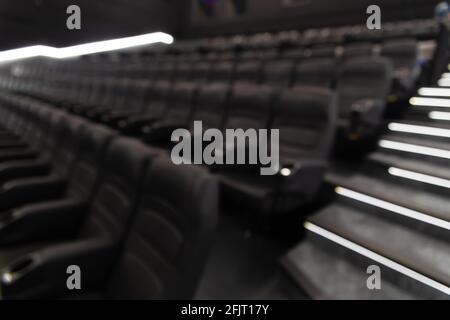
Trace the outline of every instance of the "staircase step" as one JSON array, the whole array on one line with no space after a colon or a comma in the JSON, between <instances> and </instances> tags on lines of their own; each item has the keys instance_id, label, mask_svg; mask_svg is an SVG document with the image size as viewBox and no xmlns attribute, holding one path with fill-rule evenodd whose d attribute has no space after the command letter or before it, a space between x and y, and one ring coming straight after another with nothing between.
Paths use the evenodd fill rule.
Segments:
<instances>
[{"instance_id":1,"label":"staircase step","mask_svg":"<svg viewBox=\"0 0 450 320\"><path fill-rule=\"evenodd\" d=\"M425 139L445 142L450 143L450 124L440 124L427 122L423 121L418 121L404 120L402 121L392 121L387 124L387 128L390 133L407 137L413 137L411 138L419 137Z\"/></svg>"},{"instance_id":2,"label":"staircase step","mask_svg":"<svg viewBox=\"0 0 450 320\"><path fill-rule=\"evenodd\" d=\"M292 277L296 284L313 299L362 299L366 300L423 299L447 299L446 295L439 291L398 272L386 265L388 261L381 256L374 254L359 246L349 243L346 239L339 237L333 241L308 230L305 240L287 253L281 260L282 266L288 275ZM372 265L377 265L381 272L381 290L369 290L367 286L368 275L367 268ZM341 241L352 249L344 246L336 241ZM402 283L401 287L395 283Z\"/></svg>"},{"instance_id":3,"label":"staircase step","mask_svg":"<svg viewBox=\"0 0 450 320\"><path fill-rule=\"evenodd\" d=\"M449 288L448 292L450 295L450 270L448 267L450 264L450 244L436 239L427 235L408 228L384 219L381 216L370 214L362 210L358 210L346 205L338 204L334 204L325 208L308 220L314 224L334 233L415 271Z\"/></svg>"},{"instance_id":4,"label":"staircase step","mask_svg":"<svg viewBox=\"0 0 450 320\"><path fill-rule=\"evenodd\" d=\"M450 171L448 167L432 164L428 162L421 160L417 160L405 158L397 155L384 153L385 152L376 152L369 155L368 158L369 161L385 167L394 167L419 173L436 177L443 179L450 180Z\"/></svg>"},{"instance_id":5,"label":"staircase step","mask_svg":"<svg viewBox=\"0 0 450 320\"><path fill-rule=\"evenodd\" d=\"M450 223L450 198L441 196L432 193L415 190L364 175L358 174L351 177L344 177L330 174L326 176L327 182L377 199L391 203L395 205L426 214L435 218L441 219Z\"/></svg>"},{"instance_id":6,"label":"staircase step","mask_svg":"<svg viewBox=\"0 0 450 320\"><path fill-rule=\"evenodd\" d=\"M372 177L382 179L387 182L393 183L411 188L415 190L439 194L448 197L450 189L450 172L447 167L429 162L407 158L379 151L369 155L365 164L364 173Z\"/></svg>"},{"instance_id":7,"label":"staircase step","mask_svg":"<svg viewBox=\"0 0 450 320\"><path fill-rule=\"evenodd\" d=\"M389 134L382 137L379 142L379 149L389 153L415 159L421 159L446 166L450 165L450 143L448 143L434 139L432 140L424 138L403 136L398 134Z\"/></svg>"}]
</instances>

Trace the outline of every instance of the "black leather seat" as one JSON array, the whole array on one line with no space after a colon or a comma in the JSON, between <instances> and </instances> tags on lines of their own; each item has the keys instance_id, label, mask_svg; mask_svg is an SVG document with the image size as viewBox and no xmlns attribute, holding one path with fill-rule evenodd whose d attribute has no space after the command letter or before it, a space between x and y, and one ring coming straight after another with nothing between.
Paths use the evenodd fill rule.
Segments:
<instances>
[{"instance_id":1,"label":"black leather seat","mask_svg":"<svg viewBox=\"0 0 450 320\"><path fill-rule=\"evenodd\" d=\"M294 67L295 65L293 61L289 60L277 60L279 61L274 61L266 63L263 68L262 75L262 84L269 85L277 89L288 88L292 83L292 79Z\"/></svg>"},{"instance_id":2,"label":"black leather seat","mask_svg":"<svg viewBox=\"0 0 450 320\"><path fill-rule=\"evenodd\" d=\"M216 180L198 167L176 166L166 157L159 157L152 161L141 186L142 192L138 202L134 204L135 175L128 183L133 181L132 194L127 193L121 194L119 198L110 191L118 189L104 189L103 199L101 208L105 208L101 215L94 210L90 216L98 218L85 227L83 240L80 239L45 248L22 257L3 269L1 288L4 299L14 299L52 297L63 297L71 294L66 287L67 265L78 265L83 273L82 293L76 298L141 299L189 299L193 297L209 248L217 217L218 190ZM123 226L130 226L124 241L118 241L123 235ZM114 201L118 208L108 204L115 199L124 201ZM133 170L132 174L137 174L137 170Z\"/></svg>"},{"instance_id":3,"label":"black leather seat","mask_svg":"<svg viewBox=\"0 0 450 320\"><path fill-rule=\"evenodd\" d=\"M398 40L385 41L382 47L381 55L391 60L393 67L393 81L392 94L398 99L405 99L412 95L420 70L418 70L416 65L418 52L418 45L416 39L396 39Z\"/></svg>"},{"instance_id":4,"label":"black leather seat","mask_svg":"<svg viewBox=\"0 0 450 320\"><path fill-rule=\"evenodd\" d=\"M233 80L234 70L234 63L230 61L219 61L212 64L209 77L209 82L219 82L229 84Z\"/></svg>"},{"instance_id":5,"label":"black leather seat","mask_svg":"<svg viewBox=\"0 0 450 320\"><path fill-rule=\"evenodd\" d=\"M375 58L361 58L353 59L343 65L340 71L337 82L338 105L340 137L352 140L358 140L375 134L382 120L383 113L386 105L386 98L390 90L391 82L392 64L384 58L373 57Z\"/></svg>"},{"instance_id":6,"label":"black leather seat","mask_svg":"<svg viewBox=\"0 0 450 320\"><path fill-rule=\"evenodd\" d=\"M148 94L144 102L141 110L135 114L130 115L125 119L120 120L117 125L119 130L124 133L131 135L139 135L143 126L162 117L165 111L171 92L171 84L166 81L160 81L154 83L150 86Z\"/></svg>"},{"instance_id":7,"label":"black leather seat","mask_svg":"<svg viewBox=\"0 0 450 320\"><path fill-rule=\"evenodd\" d=\"M141 133L142 139L151 144L158 144L166 145L170 139L172 131L180 127L186 126L191 118L196 97L198 86L194 83L186 82L182 82L174 85L169 98L168 99L166 108L161 118L150 121L146 125L142 127Z\"/></svg>"},{"instance_id":8,"label":"black leather seat","mask_svg":"<svg viewBox=\"0 0 450 320\"><path fill-rule=\"evenodd\" d=\"M309 59L302 62L297 65L294 72L293 81L293 86L316 86L326 88L331 88L334 86L337 67L334 59L321 58L323 59Z\"/></svg>"},{"instance_id":9,"label":"black leather seat","mask_svg":"<svg viewBox=\"0 0 450 320\"><path fill-rule=\"evenodd\" d=\"M236 64L234 75L234 83L240 83L244 84L245 83L256 84L260 83L261 77L262 61L244 61Z\"/></svg>"},{"instance_id":10,"label":"black leather seat","mask_svg":"<svg viewBox=\"0 0 450 320\"><path fill-rule=\"evenodd\" d=\"M80 127L76 132L76 141L67 141L68 144L76 144L71 148L76 151L74 155L63 156L68 152L61 152L62 157L60 167L67 167L71 165L65 163L72 162L70 170L67 174L67 182L58 188L59 198L26 204L21 199L19 207L0 213L0 245L4 246L16 243L25 243L38 240L43 241L47 240L47 230L53 233L53 238L57 238L57 231L55 225L58 221L52 222L54 212L68 208L69 212L83 210L91 200L100 177L101 166L105 161L105 153L108 146L117 133L105 127L86 123L82 123ZM46 188L43 182L41 187ZM75 213L73 218L78 219ZM64 232L59 236L64 237ZM66 217L68 223L70 217ZM71 156L75 158L70 160Z\"/></svg>"},{"instance_id":11,"label":"black leather seat","mask_svg":"<svg viewBox=\"0 0 450 320\"><path fill-rule=\"evenodd\" d=\"M346 45L344 48L343 57L343 59L350 59L358 57L371 56L373 52L373 44L369 42L357 42Z\"/></svg>"},{"instance_id":12,"label":"black leather seat","mask_svg":"<svg viewBox=\"0 0 450 320\"><path fill-rule=\"evenodd\" d=\"M291 89L284 90L275 104L274 111L274 117L270 127L279 130L279 157L280 163L278 168L274 168L274 175L262 175L259 170L250 170L246 168L226 169L220 176L224 198L237 203L253 212L264 215L276 213L286 213L310 201L318 191L325 171L327 167L327 158L333 145L335 126L336 112L334 95L328 89L311 87L298 87Z\"/></svg>"},{"instance_id":13,"label":"black leather seat","mask_svg":"<svg viewBox=\"0 0 450 320\"><path fill-rule=\"evenodd\" d=\"M44 297L48 295L67 292L66 281L60 281L63 274L54 277L55 282L46 282L44 286L36 282L36 278L32 280L33 274L37 274L37 279L50 279L52 273L58 270L65 272L70 257L75 257L86 252L92 245L96 248L106 245L108 249L108 253L117 251L127 229L136 210L138 197L141 191L142 178L149 162L156 157L158 153L135 140L126 138L119 138L114 140L108 149L102 168L101 178L91 202L86 208L81 208L76 204L70 204L53 211L40 213L45 215L46 222L45 235L47 242L39 251L13 261L4 260L0 251L0 260L4 268L2 273L13 273L19 277L12 277L13 282L3 281L9 277L2 276L2 293L3 297L13 297L26 298L29 294ZM95 256L100 259L96 263L95 268L101 268L110 263L112 257L108 260L103 254L97 251L95 255L88 255L88 261ZM102 277L99 273L95 275L83 274L83 280L86 287L93 282L101 281ZM28 264L25 269L31 272L22 275L17 266L24 266L24 260ZM55 264L64 263L63 270L58 265L54 270ZM8 258L11 258L11 249L8 249ZM67 241L61 242L61 234ZM49 241L56 244L48 245Z\"/></svg>"}]
</instances>

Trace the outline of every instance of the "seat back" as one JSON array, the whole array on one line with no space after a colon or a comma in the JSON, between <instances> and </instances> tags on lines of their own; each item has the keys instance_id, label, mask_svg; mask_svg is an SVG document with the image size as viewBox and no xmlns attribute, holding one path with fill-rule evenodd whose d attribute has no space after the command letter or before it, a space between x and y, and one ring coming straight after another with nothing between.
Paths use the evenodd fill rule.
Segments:
<instances>
[{"instance_id":1,"label":"seat back","mask_svg":"<svg viewBox=\"0 0 450 320\"><path fill-rule=\"evenodd\" d=\"M294 86L316 86L320 87L329 88L333 86L336 70L336 64L334 59L321 58L323 59L309 59L301 63L295 68L294 75L294 81L293 79Z\"/></svg>"},{"instance_id":2,"label":"seat back","mask_svg":"<svg viewBox=\"0 0 450 320\"><path fill-rule=\"evenodd\" d=\"M159 81L154 83L150 86L149 91L147 98L144 103L143 112L147 115L158 117L161 117L166 107L168 98L170 94L170 90L171 86L169 82L165 81Z\"/></svg>"},{"instance_id":3,"label":"seat back","mask_svg":"<svg viewBox=\"0 0 450 320\"><path fill-rule=\"evenodd\" d=\"M381 55L391 60L393 64L394 72L400 69L413 70L416 64L417 57L418 53L418 47L416 39L398 39L396 40L388 41L384 42L381 53Z\"/></svg>"},{"instance_id":4,"label":"seat back","mask_svg":"<svg viewBox=\"0 0 450 320\"><path fill-rule=\"evenodd\" d=\"M299 86L294 88L283 90L275 104L273 121L271 125L272 129L279 129L280 137L280 158L296 159L300 159L304 157L311 158L324 158L328 156L333 145L336 122L336 111L335 96L332 91L326 88Z\"/></svg>"},{"instance_id":5,"label":"seat back","mask_svg":"<svg viewBox=\"0 0 450 320\"><path fill-rule=\"evenodd\" d=\"M389 91L391 84L391 78L392 66L390 62L385 59L377 57L368 58L362 57L344 63L340 71L337 84L338 102L338 112L340 118L348 118L350 115L350 109L353 103L359 100L368 99L372 99L384 101Z\"/></svg>"},{"instance_id":6,"label":"seat back","mask_svg":"<svg viewBox=\"0 0 450 320\"><path fill-rule=\"evenodd\" d=\"M291 86L294 66L294 62L289 60L279 60L277 61L272 61L265 64L263 68L262 77L262 83L273 87L279 89Z\"/></svg>"},{"instance_id":7,"label":"seat back","mask_svg":"<svg viewBox=\"0 0 450 320\"><path fill-rule=\"evenodd\" d=\"M140 191L140 185L144 170L151 158L155 157L158 153L136 140L127 138L118 138L111 143L107 151L105 161L102 166L103 170L98 187L97 187L85 220L78 236L82 238L101 237L114 241L120 241L127 227L132 215L135 211L137 197Z\"/></svg>"},{"instance_id":8,"label":"seat back","mask_svg":"<svg viewBox=\"0 0 450 320\"><path fill-rule=\"evenodd\" d=\"M216 82L229 83L232 81L233 77L234 66L233 62L229 61L220 61L216 62L212 65L209 78L210 82Z\"/></svg>"},{"instance_id":9,"label":"seat back","mask_svg":"<svg viewBox=\"0 0 450 320\"><path fill-rule=\"evenodd\" d=\"M193 83L186 82L182 82L174 85L169 98L167 102L167 106L166 111L164 114L164 119L169 121L183 124L187 123L192 113L192 109L196 98L197 85Z\"/></svg>"},{"instance_id":10,"label":"seat back","mask_svg":"<svg viewBox=\"0 0 450 320\"><path fill-rule=\"evenodd\" d=\"M343 56L344 59L348 59L357 57L370 56L372 55L373 48L373 44L369 42L355 42L357 43L352 43L346 46L345 45Z\"/></svg>"},{"instance_id":11,"label":"seat back","mask_svg":"<svg viewBox=\"0 0 450 320\"><path fill-rule=\"evenodd\" d=\"M220 129L222 128L226 105L229 95L229 86L222 83L212 83L212 84L203 86L199 91L192 121L198 120L202 121L203 129L204 130L211 128L216 128Z\"/></svg>"},{"instance_id":12,"label":"seat back","mask_svg":"<svg viewBox=\"0 0 450 320\"><path fill-rule=\"evenodd\" d=\"M211 241L211 236L216 224L218 207L218 182L202 168L191 166L175 166L168 157L163 156L154 160L146 174L141 198L134 221L129 232L122 252L112 273L107 290L107 298L130 299L192 299L201 275Z\"/></svg>"},{"instance_id":13,"label":"seat back","mask_svg":"<svg viewBox=\"0 0 450 320\"><path fill-rule=\"evenodd\" d=\"M199 83L206 82L208 79L211 66L208 62L198 62L193 65L191 72L190 80Z\"/></svg>"},{"instance_id":14,"label":"seat back","mask_svg":"<svg viewBox=\"0 0 450 320\"><path fill-rule=\"evenodd\" d=\"M228 108L227 117L225 122L224 129L235 129L239 128L245 130L252 128L253 129L262 129L267 128L272 106L273 89L267 86L260 86L248 84L238 84L234 86L230 101Z\"/></svg>"},{"instance_id":15,"label":"seat back","mask_svg":"<svg viewBox=\"0 0 450 320\"><path fill-rule=\"evenodd\" d=\"M69 177L69 182L67 188L67 194L83 201L90 201L100 176L101 167L105 162L105 155L107 148L116 135L115 132L103 126L84 122L79 131L77 138L79 146L74 166Z\"/></svg>"},{"instance_id":16,"label":"seat back","mask_svg":"<svg viewBox=\"0 0 450 320\"><path fill-rule=\"evenodd\" d=\"M260 83L261 70L262 64L260 61L244 61L237 64L235 69L234 78L234 83L247 83L256 84Z\"/></svg>"}]
</instances>

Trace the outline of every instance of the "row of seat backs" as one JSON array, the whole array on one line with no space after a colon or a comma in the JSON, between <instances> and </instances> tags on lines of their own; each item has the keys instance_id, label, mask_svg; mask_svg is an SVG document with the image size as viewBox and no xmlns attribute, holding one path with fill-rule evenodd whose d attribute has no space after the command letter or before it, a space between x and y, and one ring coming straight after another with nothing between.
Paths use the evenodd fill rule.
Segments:
<instances>
[{"instance_id":1,"label":"row of seat backs","mask_svg":"<svg viewBox=\"0 0 450 320\"><path fill-rule=\"evenodd\" d=\"M370 30L365 26L347 26L331 28L313 29L306 30L302 32L295 30L282 31L277 33L265 32L252 35L241 34L228 37L219 37L203 39L188 39L177 41L176 44L166 49L155 50L156 53L161 52L175 53L179 54L197 52L217 52L241 49L254 49L299 46L318 44L337 44L354 41L378 41L383 39L407 37L420 38L431 38L436 36L438 32L438 23L433 20L423 20L421 21L407 21L395 23L384 22L382 30Z\"/></svg>"},{"instance_id":2,"label":"row of seat backs","mask_svg":"<svg viewBox=\"0 0 450 320\"><path fill-rule=\"evenodd\" d=\"M105 78L79 79L71 77L64 77L54 83L50 83L51 87L57 88L67 94L74 90L83 95L88 95L93 91L101 96L101 89L103 93L116 92L113 104L118 102L138 96L137 91L144 90L151 84L152 80L174 81L178 82L191 81L201 83L205 82L244 83L265 84L280 88L299 85L328 87L334 88L337 82L348 74L348 70L355 69L362 65L374 65L373 70L384 63L382 58L374 57L358 57L340 64L334 59L323 58L306 60L297 64L294 60L287 59L264 63L260 61L248 61L235 64L228 61L219 62L213 65L204 62L192 67L193 72L189 74L189 64L183 64L177 73L174 72L175 65L161 66L159 72L155 70L154 78L133 80L133 78L116 79L112 78ZM44 83L33 83L37 86L36 91L46 90L38 87ZM365 76L370 77L369 68L365 68L366 72ZM413 61L409 68L414 67ZM396 70L395 63L393 69Z\"/></svg>"},{"instance_id":3,"label":"row of seat backs","mask_svg":"<svg viewBox=\"0 0 450 320\"><path fill-rule=\"evenodd\" d=\"M79 234L81 238L103 237L118 242L128 226L133 210L138 212L127 238L125 248L112 276L108 290L110 296L126 298L185 298L192 297L207 251L207 243L215 224L218 202L217 181L199 167L189 166L174 166L168 156L133 139L117 136L117 132L43 105L30 105L14 96L8 97L2 96L2 102L17 103L23 107L9 108L0 108L2 113L15 113L15 117L25 116L28 122L46 122L45 126L53 135L53 139L62 141L76 158L71 180L69 195L92 193L91 197L81 197L91 202L89 212ZM26 117L27 113L36 115L35 118ZM7 117L2 122L8 124ZM56 163L62 159L54 159Z\"/></svg>"}]
</instances>

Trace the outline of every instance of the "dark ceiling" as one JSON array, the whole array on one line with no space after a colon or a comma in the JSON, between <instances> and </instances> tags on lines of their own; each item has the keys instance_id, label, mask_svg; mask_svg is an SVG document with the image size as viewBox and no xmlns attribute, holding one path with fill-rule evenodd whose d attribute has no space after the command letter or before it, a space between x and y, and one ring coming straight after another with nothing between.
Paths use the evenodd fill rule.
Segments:
<instances>
[{"instance_id":1,"label":"dark ceiling","mask_svg":"<svg viewBox=\"0 0 450 320\"><path fill-rule=\"evenodd\" d=\"M177 17L181 14L185 0L0 0L0 49L10 49L35 44L44 44L56 46L65 46L84 42L138 34L160 30L172 33L176 33L180 21ZM67 30L66 25L67 14L66 8L74 3L81 8L81 30Z\"/></svg>"},{"instance_id":2,"label":"dark ceiling","mask_svg":"<svg viewBox=\"0 0 450 320\"><path fill-rule=\"evenodd\" d=\"M410 19L420 17L432 17L435 4L441 0L379 0L375 1L365 0L217 0L213 2L216 14L209 19L199 19L197 10L191 10L191 3L205 3L200 0L0 0L0 50L15 48L36 44L43 44L55 46L65 46L86 42L140 34L155 31L165 31L177 36L199 36L246 32L253 32L278 28L299 28L335 25L346 23L364 23L366 17L365 6L373 2L382 6L382 17L385 21L401 19ZM77 4L81 9L82 30L67 30L66 25L67 16L66 9L71 4ZM245 11L230 17L229 4L237 1L246 1ZM288 1L302 4L303 5L287 6Z\"/></svg>"}]
</instances>

